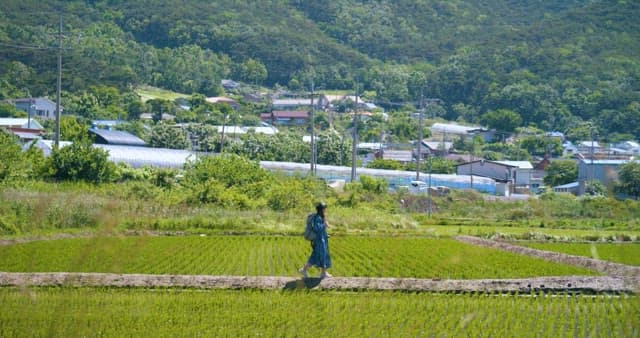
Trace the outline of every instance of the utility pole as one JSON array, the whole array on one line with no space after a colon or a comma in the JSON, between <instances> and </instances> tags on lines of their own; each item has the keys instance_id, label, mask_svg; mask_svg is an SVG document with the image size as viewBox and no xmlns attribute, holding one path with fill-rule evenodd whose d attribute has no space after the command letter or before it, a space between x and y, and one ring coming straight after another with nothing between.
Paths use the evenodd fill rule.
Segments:
<instances>
[{"instance_id":1,"label":"utility pole","mask_svg":"<svg viewBox=\"0 0 640 338\"><path fill-rule=\"evenodd\" d=\"M312 80L311 87L311 102L310 119L311 133L310 150L311 154L310 163L310 172L313 177L316 173L316 150L315 129L314 96L314 83Z\"/></svg>"},{"instance_id":2,"label":"utility pole","mask_svg":"<svg viewBox=\"0 0 640 338\"><path fill-rule=\"evenodd\" d=\"M352 146L352 157L351 178L351 182L354 182L356 178L356 163L357 159L358 127L358 118L359 120L358 113L358 82L356 82L355 87L355 105L353 121L352 134L353 143Z\"/></svg>"},{"instance_id":3,"label":"utility pole","mask_svg":"<svg viewBox=\"0 0 640 338\"><path fill-rule=\"evenodd\" d=\"M416 180L419 180L420 176L421 161L422 153L422 147L424 123L424 115L426 112L427 108L432 112L433 110L431 109L432 105L436 103L441 102L441 100L437 98L429 98L425 99L421 90L420 106L419 113L419 123L418 138L416 172ZM428 156L431 158L431 151ZM425 106L425 100L426 102L426 109Z\"/></svg>"},{"instance_id":4,"label":"utility pole","mask_svg":"<svg viewBox=\"0 0 640 338\"><path fill-rule=\"evenodd\" d=\"M471 141L470 162L470 189L473 189L473 162L474 158L475 146L474 141L472 136Z\"/></svg>"},{"instance_id":5,"label":"utility pole","mask_svg":"<svg viewBox=\"0 0 640 338\"><path fill-rule=\"evenodd\" d=\"M31 129L31 118L32 110L35 106L34 99L33 99L30 94L28 113L28 119L27 128L30 129Z\"/></svg>"},{"instance_id":6,"label":"utility pole","mask_svg":"<svg viewBox=\"0 0 640 338\"><path fill-rule=\"evenodd\" d=\"M59 145L60 137L60 110L61 88L61 80L62 72L61 68L62 60L62 17L60 14L59 18L58 41L58 57L57 68L58 72L57 77L57 90L56 97L55 128L55 132L54 149L58 149Z\"/></svg>"},{"instance_id":7,"label":"utility pole","mask_svg":"<svg viewBox=\"0 0 640 338\"><path fill-rule=\"evenodd\" d=\"M227 113L223 113L223 120L221 138L220 151L221 155L223 153L224 145L225 130L227 117L228 115Z\"/></svg>"},{"instance_id":8,"label":"utility pole","mask_svg":"<svg viewBox=\"0 0 640 338\"><path fill-rule=\"evenodd\" d=\"M416 167L416 181L420 180L420 168L422 153L423 126L423 116L425 111L424 106L424 99L422 89L421 90L420 106L419 113L419 119L418 142L417 146Z\"/></svg>"}]
</instances>

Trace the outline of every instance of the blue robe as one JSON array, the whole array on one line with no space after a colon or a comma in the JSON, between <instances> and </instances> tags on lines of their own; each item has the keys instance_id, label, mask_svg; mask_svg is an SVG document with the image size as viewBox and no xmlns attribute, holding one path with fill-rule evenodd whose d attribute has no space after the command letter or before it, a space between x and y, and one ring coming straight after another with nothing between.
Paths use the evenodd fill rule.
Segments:
<instances>
[{"instance_id":1,"label":"blue robe","mask_svg":"<svg viewBox=\"0 0 640 338\"><path fill-rule=\"evenodd\" d=\"M312 248L312 252L308 260L308 264L315 266L319 268L330 268L332 264L330 255L329 251L328 236L326 229L326 225L324 219L321 215L317 215L314 217L313 228L317 235L315 239L311 242Z\"/></svg>"}]
</instances>

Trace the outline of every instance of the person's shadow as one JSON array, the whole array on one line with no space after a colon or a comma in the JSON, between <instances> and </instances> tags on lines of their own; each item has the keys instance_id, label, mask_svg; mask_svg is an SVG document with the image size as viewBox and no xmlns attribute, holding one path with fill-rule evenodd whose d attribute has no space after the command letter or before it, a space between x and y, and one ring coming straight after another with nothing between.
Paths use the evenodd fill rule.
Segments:
<instances>
[{"instance_id":1,"label":"person's shadow","mask_svg":"<svg viewBox=\"0 0 640 338\"><path fill-rule=\"evenodd\" d=\"M283 290L287 290L289 291L293 290L310 289L317 287L320 283L322 279L317 277L311 277L307 278L303 278L294 280L286 283L283 289Z\"/></svg>"}]
</instances>

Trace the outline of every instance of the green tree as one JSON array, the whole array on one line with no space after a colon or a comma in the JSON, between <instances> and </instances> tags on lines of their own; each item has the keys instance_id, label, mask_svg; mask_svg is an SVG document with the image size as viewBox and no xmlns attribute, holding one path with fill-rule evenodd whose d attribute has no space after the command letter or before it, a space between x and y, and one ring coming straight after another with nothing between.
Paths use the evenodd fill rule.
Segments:
<instances>
[{"instance_id":1,"label":"green tree","mask_svg":"<svg viewBox=\"0 0 640 338\"><path fill-rule=\"evenodd\" d=\"M81 141L89 139L88 128L90 127L85 123L83 123L83 119L78 117L66 115L62 115L60 118L60 131L61 137L65 140L74 142Z\"/></svg>"},{"instance_id":2,"label":"green tree","mask_svg":"<svg viewBox=\"0 0 640 338\"><path fill-rule=\"evenodd\" d=\"M14 105L9 103L4 103L0 102L0 117L11 117L9 118L18 117L23 117L27 115L27 113L18 109L16 109Z\"/></svg>"},{"instance_id":3,"label":"green tree","mask_svg":"<svg viewBox=\"0 0 640 338\"><path fill-rule=\"evenodd\" d=\"M116 169L116 165L108 160L108 151L98 148L94 148L90 142L86 141L78 141L67 146L54 150L48 159L46 169L49 176L57 180L84 181L96 184L113 181L115 179Z\"/></svg>"},{"instance_id":4,"label":"green tree","mask_svg":"<svg viewBox=\"0 0 640 338\"><path fill-rule=\"evenodd\" d=\"M172 126L162 123L156 124L158 125L153 126L150 135L149 142L148 142L151 147L177 149L191 149L191 142L188 140L186 132L180 128L176 128Z\"/></svg>"},{"instance_id":5,"label":"green tree","mask_svg":"<svg viewBox=\"0 0 640 338\"><path fill-rule=\"evenodd\" d=\"M518 127L522 126L522 117L517 113L511 110L507 109L499 109L497 110L488 112L482 116L482 120L488 127L504 132L513 132Z\"/></svg>"},{"instance_id":6,"label":"green tree","mask_svg":"<svg viewBox=\"0 0 640 338\"><path fill-rule=\"evenodd\" d=\"M0 182L4 182L15 181L23 179L30 179L38 177L42 171L45 160L42 150L32 145L24 151L22 149L17 138L13 135L0 128Z\"/></svg>"},{"instance_id":7,"label":"green tree","mask_svg":"<svg viewBox=\"0 0 640 338\"><path fill-rule=\"evenodd\" d=\"M241 69L242 67L241 75L242 79L248 82L254 83L256 86L267 78L268 74L267 69L260 61L250 58L243 63Z\"/></svg>"},{"instance_id":8,"label":"green tree","mask_svg":"<svg viewBox=\"0 0 640 338\"><path fill-rule=\"evenodd\" d=\"M618 173L620 182L616 187L616 191L626 194L633 197L637 200L640 196L640 162L636 161L631 161L621 166L619 173Z\"/></svg>"},{"instance_id":9,"label":"green tree","mask_svg":"<svg viewBox=\"0 0 640 338\"><path fill-rule=\"evenodd\" d=\"M400 162L396 160L388 159L376 158L376 159L372 161L367 164L367 168L377 169L400 170L404 170L405 166Z\"/></svg>"},{"instance_id":10,"label":"green tree","mask_svg":"<svg viewBox=\"0 0 640 338\"><path fill-rule=\"evenodd\" d=\"M317 151L317 164L335 165L339 165L345 162L345 159L350 152L351 142L342 142L344 141L338 134L331 132L325 132L320 134L316 145Z\"/></svg>"},{"instance_id":11,"label":"green tree","mask_svg":"<svg viewBox=\"0 0 640 338\"><path fill-rule=\"evenodd\" d=\"M548 153L555 156L561 155L563 150L562 143L559 138L551 138L543 136L532 135L530 136L526 136L519 140L520 144L520 147L527 150L529 154L533 155L542 156Z\"/></svg>"},{"instance_id":12,"label":"green tree","mask_svg":"<svg viewBox=\"0 0 640 338\"><path fill-rule=\"evenodd\" d=\"M22 158L21 157L21 148L16 137L14 135L10 134L2 129L0 129L0 159L2 159L0 162L0 182L7 181L20 175Z\"/></svg>"},{"instance_id":13,"label":"green tree","mask_svg":"<svg viewBox=\"0 0 640 338\"><path fill-rule=\"evenodd\" d=\"M456 172L456 168L457 162L453 160L446 159L441 157L433 157L431 160L431 172L441 174L453 174ZM426 170L428 170L429 164L427 160L427 164L425 167Z\"/></svg>"},{"instance_id":14,"label":"green tree","mask_svg":"<svg viewBox=\"0 0 640 338\"><path fill-rule=\"evenodd\" d=\"M569 183L576 181L578 176L578 166L576 161L570 160L554 160L547 166L546 170L546 174L543 180L545 185L552 187Z\"/></svg>"}]
</instances>

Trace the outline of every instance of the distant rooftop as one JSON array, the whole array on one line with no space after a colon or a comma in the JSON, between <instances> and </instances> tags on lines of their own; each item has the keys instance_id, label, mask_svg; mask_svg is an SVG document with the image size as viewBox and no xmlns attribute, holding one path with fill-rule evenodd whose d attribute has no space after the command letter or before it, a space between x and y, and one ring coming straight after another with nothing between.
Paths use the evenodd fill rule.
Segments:
<instances>
[{"instance_id":1,"label":"distant rooftop","mask_svg":"<svg viewBox=\"0 0 640 338\"><path fill-rule=\"evenodd\" d=\"M135 168L147 166L151 167L172 168L182 168L188 160L195 159L195 153L186 150L132 146L100 144L94 144L93 147L104 149L109 153L109 160L115 163L125 163ZM35 141L37 147L43 150L45 156L49 156L53 148L53 141L39 139ZM73 143L66 141L60 141L59 146L64 147Z\"/></svg>"},{"instance_id":2,"label":"distant rooftop","mask_svg":"<svg viewBox=\"0 0 640 338\"><path fill-rule=\"evenodd\" d=\"M533 168L532 164L528 161L495 161L493 162L498 163L510 166L516 167L522 169L533 169Z\"/></svg>"},{"instance_id":3,"label":"distant rooftop","mask_svg":"<svg viewBox=\"0 0 640 338\"><path fill-rule=\"evenodd\" d=\"M434 123L431 127L432 131L440 133L461 134L467 134L476 131L482 131L487 130L482 127L478 126L466 126L454 124Z\"/></svg>"},{"instance_id":4,"label":"distant rooftop","mask_svg":"<svg viewBox=\"0 0 640 338\"><path fill-rule=\"evenodd\" d=\"M34 119L29 120L28 118L0 118L0 127L12 127L30 129L35 129L44 130L43 126Z\"/></svg>"},{"instance_id":5,"label":"distant rooftop","mask_svg":"<svg viewBox=\"0 0 640 338\"><path fill-rule=\"evenodd\" d=\"M130 133L123 131L109 130L103 129L93 128L88 131L97 136L95 142L99 144L124 145L135 146L145 146L146 144L143 140L136 136Z\"/></svg>"}]
</instances>

